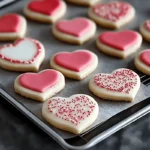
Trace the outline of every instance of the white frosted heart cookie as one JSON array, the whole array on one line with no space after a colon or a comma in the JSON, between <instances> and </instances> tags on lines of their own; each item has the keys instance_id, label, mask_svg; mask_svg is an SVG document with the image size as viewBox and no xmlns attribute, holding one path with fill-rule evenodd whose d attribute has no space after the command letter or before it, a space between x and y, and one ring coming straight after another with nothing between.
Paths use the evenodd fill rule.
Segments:
<instances>
[{"instance_id":1,"label":"white frosted heart cookie","mask_svg":"<svg viewBox=\"0 0 150 150\"><path fill-rule=\"evenodd\" d=\"M66 7L67 7L65 3L61 0L33 0L35 1L30 1L24 9L24 13L26 16L27 17L32 20L45 23L53 23L55 22L62 17L63 17L66 11Z\"/></svg>"},{"instance_id":2,"label":"white frosted heart cookie","mask_svg":"<svg viewBox=\"0 0 150 150\"><path fill-rule=\"evenodd\" d=\"M142 43L142 36L137 32L130 30L125 30L127 31L115 32L104 32L101 34L100 35L97 40L96 43L99 50L109 55L118 57L122 58L126 58L127 57L138 50L140 47Z\"/></svg>"},{"instance_id":3,"label":"white frosted heart cookie","mask_svg":"<svg viewBox=\"0 0 150 150\"><path fill-rule=\"evenodd\" d=\"M87 128L91 125L93 124L93 123L96 119L98 117L99 109L97 102L91 97L87 95L81 94L75 94L77 95L72 95L72 96L68 98L58 97L54 97L44 102L42 109L42 115L47 122L57 128L74 133L75 134L79 134L81 133Z\"/></svg>"},{"instance_id":4,"label":"white frosted heart cookie","mask_svg":"<svg viewBox=\"0 0 150 150\"><path fill-rule=\"evenodd\" d=\"M145 40L149 42L150 42L150 20L146 20L145 22L140 25L140 32Z\"/></svg>"},{"instance_id":5,"label":"white frosted heart cookie","mask_svg":"<svg viewBox=\"0 0 150 150\"><path fill-rule=\"evenodd\" d=\"M60 91L65 87L65 80L63 75L59 72L51 69L46 69L48 70L44 70L39 73L25 73L17 77L14 83L14 85L15 91L21 95L25 96L25 97L33 99L39 101L44 101L51 97Z\"/></svg>"},{"instance_id":6,"label":"white frosted heart cookie","mask_svg":"<svg viewBox=\"0 0 150 150\"><path fill-rule=\"evenodd\" d=\"M138 70L148 75L150 75L150 49L146 49L148 50L145 50L139 53L135 58L135 65Z\"/></svg>"},{"instance_id":7,"label":"white frosted heart cookie","mask_svg":"<svg viewBox=\"0 0 150 150\"><path fill-rule=\"evenodd\" d=\"M65 0L70 3L79 5L84 6L91 6L98 2L100 0Z\"/></svg>"},{"instance_id":8,"label":"white frosted heart cookie","mask_svg":"<svg viewBox=\"0 0 150 150\"><path fill-rule=\"evenodd\" d=\"M67 77L79 80L81 80L88 76L89 74L95 70L98 64L98 60L97 56L93 53L87 50L77 50L73 52L60 52L56 54L53 56L52 57L50 61L50 65L52 68L57 70L64 74Z\"/></svg>"},{"instance_id":9,"label":"white frosted heart cookie","mask_svg":"<svg viewBox=\"0 0 150 150\"><path fill-rule=\"evenodd\" d=\"M100 3L96 4L90 8L88 13L89 17L95 21L98 24L103 27L108 28L119 28L124 25L131 21L134 18L135 14L135 9L128 3L120 1L116 2L117 1L113 2L105 3Z\"/></svg>"},{"instance_id":10,"label":"white frosted heart cookie","mask_svg":"<svg viewBox=\"0 0 150 150\"><path fill-rule=\"evenodd\" d=\"M54 36L58 39L65 42L72 44L82 44L87 41L93 37L96 31L96 25L92 20L82 17L78 17L71 20L61 20L57 22L57 23L53 25L52 31Z\"/></svg>"},{"instance_id":11,"label":"white frosted heart cookie","mask_svg":"<svg viewBox=\"0 0 150 150\"><path fill-rule=\"evenodd\" d=\"M3 68L7 70L14 71L38 71L39 68L41 64L44 59L45 55L45 50L42 44L38 41L34 39L29 38L25 38L23 39L18 39L15 43L11 44L3 45L5 46L0 47L0 66Z\"/></svg>"},{"instance_id":12,"label":"white frosted heart cookie","mask_svg":"<svg viewBox=\"0 0 150 150\"><path fill-rule=\"evenodd\" d=\"M122 101L129 101L129 102L133 101L140 87L140 79L138 75L134 72L131 70L123 68L113 71L112 74L110 74L100 73L93 76L89 83L89 88L91 92L92 92L99 97L107 100Z\"/></svg>"},{"instance_id":13,"label":"white frosted heart cookie","mask_svg":"<svg viewBox=\"0 0 150 150\"><path fill-rule=\"evenodd\" d=\"M6 14L2 16L0 16L0 41L7 41L16 40L16 39L24 37L24 36L26 32L27 23L25 18L23 16L13 13L9 13L11 14Z\"/></svg>"}]
</instances>

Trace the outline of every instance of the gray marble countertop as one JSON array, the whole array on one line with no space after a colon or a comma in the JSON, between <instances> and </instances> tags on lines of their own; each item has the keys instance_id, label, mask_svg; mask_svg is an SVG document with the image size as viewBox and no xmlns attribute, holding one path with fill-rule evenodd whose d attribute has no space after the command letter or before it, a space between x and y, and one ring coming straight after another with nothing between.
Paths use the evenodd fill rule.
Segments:
<instances>
[{"instance_id":1,"label":"gray marble countertop","mask_svg":"<svg viewBox=\"0 0 150 150\"><path fill-rule=\"evenodd\" d=\"M50 137L35 125L28 119L12 106L2 98L0 96L0 150L49 150L55 148L55 150L62 150L63 148ZM91 149L92 150L145 150L149 150L150 148L150 114L149 114L144 117L128 126L126 128L121 130L115 134L111 136Z\"/></svg>"}]
</instances>

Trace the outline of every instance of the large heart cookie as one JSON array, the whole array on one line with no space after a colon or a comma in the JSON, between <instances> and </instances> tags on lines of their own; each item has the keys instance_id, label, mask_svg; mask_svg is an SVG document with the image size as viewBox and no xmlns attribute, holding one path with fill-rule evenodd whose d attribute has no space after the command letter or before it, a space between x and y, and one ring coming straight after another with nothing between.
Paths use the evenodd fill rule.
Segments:
<instances>
[{"instance_id":1,"label":"large heart cookie","mask_svg":"<svg viewBox=\"0 0 150 150\"><path fill-rule=\"evenodd\" d=\"M124 58L135 52L140 47L142 42L142 38L140 34L137 32L130 30L125 30L127 31L117 32L104 32L101 34L100 35L97 40L97 46L101 51L110 55L115 56L122 58Z\"/></svg>"},{"instance_id":2,"label":"large heart cookie","mask_svg":"<svg viewBox=\"0 0 150 150\"><path fill-rule=\"evenodd\" d=\"M17 14L6 14L0 17L0 39L1 41L14 40L18 38L20 38L24 36L26 31L26 22L25 18Z\"/></svg>"},{"instance_id":3,"label":"large heart cookie","mask_svg":"<svg viewBox=\"0 0 150 150\"><path fill-rule=\"evenodd\" d=\"M78 51L70 52L61 52L54 55L51 59L50 63L51 67L61 72L67 77L68 77L80 80L84 78L88 75L93 71L94 71L98 64L98 60L97 56L93 53L87 50L76 50Z\"/></svg>"},{"instance_id":4,"label":"large heart cookie","mask_svg":"<svg viewBox=\"0 0 150 150\"><path fill-rule=\"evenodd\" d=\"M45 119L49 123L57 128L71 132L75 134L79 134L82 132L91 125L95 121L97 117L99 112L99 108L97 102L91 97L87 95L81 94L77 94L68 98L58 97L54 97L44 103L42 109L42 115Z\"/></svg>"},{"instance_id":5,"label":"large heart cookie","mask_svg":"<svg viewBox=\"0 0 150 150\"><path fill-rule=\"evenodd\" d=\"M123 25L127 23L132 19L133 19L134 15L135 15L135 11L133 7L128 3L124 2L110 2L108 3L99 3L95 5L91 8L90 8L89 12L89 16L100 25L106 27L114 28L118 28Z\"/></svg>"},{"instance_id":6,"label":"large heart cookie","mask_svg":"<svg viewBox=\"0 0 150 150\"><path fill-rule=\"evenodd\" d=\"M26 7L25 6L24 12L27 17L33 20L35 20L41 22L49 23L54 22L64 15L64 14L66 11L66 5L63 1L59 0L35 0L30 2L29 3Z\"/></svg>"},{"instance_id":7,"label":"large heart cookie","mask_svg":"<svg viewBox=\"0 0 150 150\"><path fill-rule=\"evenodd\" d=\"M33 73L27 73L23 74L16 78L14 85L15 91L20 94L28 98L35 99L35 100L44 101L49 98L51 97L64 88L65 84L64 76L59 72L51 69L47 69L49 70L45 70L37 74Z\"/></svg>"},{"instance_id":8,"label":"large heart cookie","mask_svg":"<svg viewBox=\"0 0 150 150\"><path fill-rule=\"evenodd\" d=\"M65 42L76 44L81 44L88 40L89 39L94 35L96 30L96 26L94 22L86 18L81 17L70 20L61 20L56 23L53 27L53 33L55 37Z\"/></svg>"},{"instance_id":9,"label":"large heart cookie","mask_svg":"<svg viewBox=\"0 0 150 150\"><path fill-rule=\"evenodd\" d=\"M36 71L39 69L40 65L42 62L45 56L45 51L43 46L39 41L29 38L24 38L26 39L21 39L17 40L14 44L3 45L5 46L0 47L0 66L8 70L17 71Z\"/></svg>"},{"instance_id":10,"label":"large heart cookie","mask_svg":"<svg viewBox=\"0 0 150 150\"><path fill-rule=\"evenodd\" d=\"M146 50L145 50L141 52L136 56L135 61L135 65L137 69L144 73L148 75L150 75L150 50L148 49Z\"/></svg>"},{"instance_id":11,"label":"large heart cookie","mask_svg":"<svg viewBox=\"0 0 150 150\"><path fill-rule=\"evenodd\" d=\"M112 72L112 74L106 74L102 73L94 75L94 77L90 80L89 85L89 89L96 95L104 99L120 101L133 101L140 87L140 79L138 75L134 72L132 70L121 68L122 69L118 69Z\"/></svg>"}]
</instances>

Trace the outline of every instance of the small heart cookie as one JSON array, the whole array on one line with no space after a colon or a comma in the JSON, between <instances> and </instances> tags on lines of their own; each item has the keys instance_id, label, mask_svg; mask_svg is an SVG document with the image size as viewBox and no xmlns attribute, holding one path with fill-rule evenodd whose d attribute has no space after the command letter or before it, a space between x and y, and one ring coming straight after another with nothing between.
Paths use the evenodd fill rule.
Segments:
<instances>
[{"instance_id":1,"label":"small heart cookie","mask_svg":"<svg viewBox=\"0 0 150 150\"><path fill-rule=\"evenodd\" d=\"M50 66L55 69L59 71L65 75L67 77L79 80L81 80L83 79L96 69L96 68L98 64L98 60L97 56L93 53L87 50L77 50L73 52L60 52L56 54L53 56L52 57L50 62Z\"/></svg>"},{"instance_id":2,"label":"small heart cookie","mask_svg":"<svg viewBox=\"0 0 150 150\"><path fill-rule=\"evenodd\" d=\"M94 20L95 22L101 26L109 28L119 28L123 25L131 21L135 15L135 10L129 3L123 2L118 1L118 2L100 3L97 4L90 8L88 13L90 18Z\"/></svg>"},{"instance_id":3,"label":"small heart cookie","mask_svg":"<svg viewBox=\"0 0 150 150\"><path fill-rule=\"evenodd\" d=\"M24 9L24 13L26 16L27 17L32 20L45 23L53 23L55 22L63 16L64 16L64 15L66 11L66 5L63 1L59 0L36 0L29 2L27 6Z\"/></svg>"},{"instance_id":4,"label":"small heart cookie","mask_svg":"<svg viewBox=\"0 0 150 150\"><path fill-rule=\"evenodd\" d=\"M130 30L125 30L127 31L117 32L103 32L98 38L96 43L99 50L109 55L116 56L116 57L125 58L131 54L137 51L140 47L142 43L142 36L137 32Z\"/></svg>"},{"instance_id":5,"label":"small heart cookie","mask_svg":"<svg viewBox=\"0 0 150 150\"><path fill-rule=\"evenodd\" d=\"M63 89L65 85L65 80L63 75L59 72L51 69L47 69L39 73L25 73L17 77L14 83L14 87L16 92L28 98L29 98L40 101L44 101L51 97Z\"/></svg>"},{"instance_id":6,"label":"small heart cookie","mask_svg":"<svg viewBox=\"0 0 150 150\"><path fill-rule=\"evenodd\" d=\"M146 20L145 22L140 25L140 32L145 40L149 42L150 42L150 20Z\"/></svg>"},{"instance_id":7,"label":"small heart cookie","mask_svg":"<svg viewBox=\"0 0 150 150\"><path fill-rule=\"evenodd\" d=\"M149 50L145 50L141 52L136 56L135 61L135 65L138 70L148 75L150 75L150 50L148 49Z\"/></svg>"},{"instance_id":8,"label":"small heart cookie","mask_svg":"<svg viewBox=\"0 0 150 150\"><path fill-rule=\"evenodd\" d=\"M19 39L13 44L8 44L1 47L0 48L0 66L5 69L7 70L16 71L38 71L39 68L41 64L44 59L45 55L45 50L42 44L38 41L34 39L29 38L25 38L23 39Z\"/></svg>"},{"instance_id":9,"label":"small heart cookie","mask_svg":"<svg viewBox=\"0 0 150 150\"><path fill-rule=\"evenodd\" d=\"M91 6L98 2L100 0L65 0L70 3L79 5L84 6Z\"/></svg>"},{"instance_id":10,"label":"small heart cookie","mask_svg":"<svg viewBox=\"0 0 150 150\"><path fill-rule=\"evenodd\" d=\"M102 73L94 75L92 79L90 80L89 84L89 88L91 91L92 92L99 97L107 100L124 101L133 101L140 87L140 79L138 75L134 72L131 70L123 68L119 69L118 69L112 72L112 74L108 74Z\"/></svg>"},{"instance_id":11,"label":"small heart cookie","mask_svg":"<svg viewBox=\"0 0 150 150\"><path fill-rule=\"evenodd\" d=\"M65 42L73 44L82 44L87 41L94 36L94 35L96 31L96 26L94 22L89 19L83 17L79 17L72 20L62 20L58 21L55 25L53 25L52 31L54 36L58 39Z\"/></svg>"},{"instance_id":12,"label":"small heart cookie","mask_svg":"<svg viewBox=\"0 0 150 150\"><path fill-rule=\"evenodd\" d=\"M25 18L17 14L11 13L13 14L6 14L2 16L0 16L0 41L7 41L16 40L16 39L24 37L24 36L26 32L26 28L27 24Z\"/></svg>"},{"instance_id":13,"label":"small heart cookie","mask_svg":"<svg viewBox=\"0 0 150 150\"><path fill-rule=\"evenodd\" d=\"M99 109L97 102L91 97L87 95L81 94L75 94L77 95L72 95L72 96L68 98L58 97L54 97L44 103L42 109L42 115L47 122L57 128L74 133L75 134L79 134L84 131L91 125L93 124L93 123L96 119L98 117Z\"/></svg>"}]
</instances>

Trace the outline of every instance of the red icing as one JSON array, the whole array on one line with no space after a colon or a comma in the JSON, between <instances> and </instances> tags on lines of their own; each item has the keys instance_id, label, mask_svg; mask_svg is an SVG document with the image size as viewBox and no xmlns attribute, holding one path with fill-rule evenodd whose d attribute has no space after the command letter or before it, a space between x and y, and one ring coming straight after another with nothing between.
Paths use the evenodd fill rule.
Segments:
<instances>
[{"instance_id":1,"label":"red icing","mask_svg":"<svg viewBox=\"0 0 150 150\"><path fill-rule=\"evenodd\" d=\"M146 50L140 54L140 60L145 64L150 67L150 50Z\"/></svg>"},{"instance_id":2,"label":"red icing","mask_svg":"<svg viewBox=\"0 0 150 150\"><path fill-rule=\"evenodd\" d=\"M60 66L73 71L79 72L86 68L87 67L92 63L92 60L93 58L91 53L87 51L81 50L73 52L72 53L68 52L61 52L57 54L56 55L54 58L55 63Z\"/></svg>"},{"instance_id":3,"label":"red icing","mask_svg":"<svg viewBox=\"0 0 150 150\"><path fill-rule=\"evenodd\" d=\"M4 33L9 32L18 32L21 26L21 17L19 15L15 14L7 14L3 16L0 18L0 32L3 32L1 33L6 32Z\"/></svg>"},{"instance_id":4,"label":"red icing","mask_svg":"<svg viewBox=\"0 0 150 150\"><path fill-rule=\"evenodd\" d=\"M47 15L53 15L57 13L60 9L62 5L62 4L61 0L42 0L38 1L40 0L36 0L31 2L30 2L28 6L29 9L33 11Z\"/></svg>"},{"instance_id":5,"label":"red icing","mask_svg":"<svg viewBox=\"0 0 150 150\"><path fill-rule=\"evenodd\" d=\"M137 41L139 37L137 33L137 32L129 30L121 32L103 32L99 37L99 41L104 44L114 48L121 51L124 51L131 47L132 45L136 44Z\"/></svg>"},{"instance_id":6,"label":"red icing","mask_svg":"<svg viewBox=\"0 0 150 150\"><path fill-rule=\"evenodd\" d=\"M137 84L137 76L132 70L126 69L120 69L122 70L117 70L111 74L99 74L94 77L94 82L98 87L106 89L110 91L121 92L128 94Z\"/></svg>"},{"instance_id":7,"label":"red icing","mask_svg":"<svg viewBox=\"0 0 150 150\"><path fill-rule=\"evenodd\" d=\"M82 18L77 18L75 19L74 19L70 21L65 21L67 20L63 21L59 21L56 25L56 28L61 32L72 35L73 36L80 37L89 32L92 26L91 27L91 23L88 19Z\"/></svg>"},{"instance_id":8,"label":"red icing","mask_svg":"<svg viewBox=\"0 0 150 150\"><path fill-rule=\"evenodd\" d=\"M59 77L59 75L57 71L53 70L45 70L47 71L43 71L37 74L33 73L26 73L22 75L21 76L19 79L19 83L24 87L33 91L39 92L42 93L44 92L53 86L58 83L60 75Z\"/></svg>"},{"instance_id":9,"label":"red icing","mask_svg":"<svg viewBox=\"0 0 150 150\"><path fill-rule=\"evenodd\" d=\"M38 57L41 52L42 46L41 48L41 44L37 41L31 38L24 38L22 39L18 39L17 42L16 40L14 44L8 44L1 47L0 48L0 58L1 58L8 61L13 63L17 63L30 64L34 62L37 57ZM11 47L16 47L17 45L27 39L28 39L35 43L35 44L37 47L37 52L33 58L32 59L32 60L25 61L19 60L15 60L5 56L6 55L1 54L1 50L4 48Z\"/></svg>"},{"instance_id":10,"label":"red icing","mask_svg":"<svg viewBox=\"0 0 150 150\"><path fill-rule=\"evenodd\" d=\"M93 7L93 12L98 16L111 21L115 22L121 19L127 15L130 11L131 7L131 5L125 2L110 2L112 3L104 4L98 4Z\"/></svg>"},{"instance_id":11,"label":"red icing","mask_svg":"<svg viewBox=\"0 0 150 150\"><path fill-rule=\"evenodd\" d=\"M146 20L144 24L144 26L150 33L150 20Z\"/></svg>"},{"instance_id":12,"label":"red icing","mask_svg":"<svg viewBox=\"0 0 150 150\"><path fill-rule=\"evenodd\" d=\"M48 106L48 108L50 112L55 114L56 116L57 117L69 122L75 125L79 125L83 120L91 115L94 109L96 104L91 101L90 100L89 98L84 95L80 95L82 96L76 96L76 97L71 99L68 101L64 98L53 98L49 101ZM72 105L73 103L74 105L74 106Z\"/></svg>"}]
</instances>

